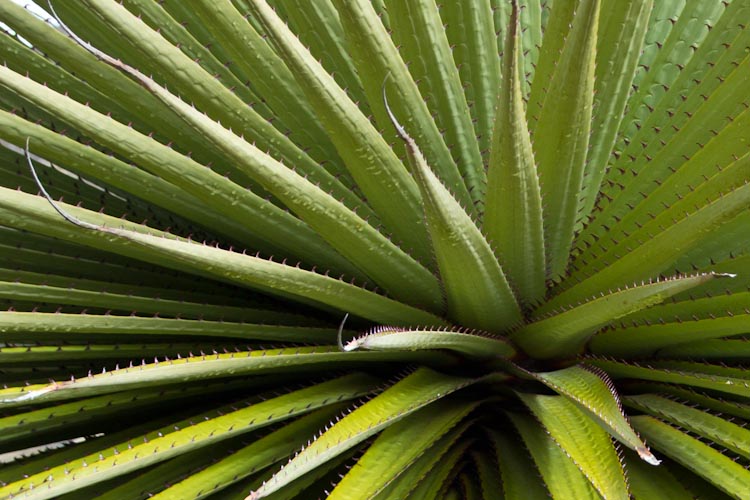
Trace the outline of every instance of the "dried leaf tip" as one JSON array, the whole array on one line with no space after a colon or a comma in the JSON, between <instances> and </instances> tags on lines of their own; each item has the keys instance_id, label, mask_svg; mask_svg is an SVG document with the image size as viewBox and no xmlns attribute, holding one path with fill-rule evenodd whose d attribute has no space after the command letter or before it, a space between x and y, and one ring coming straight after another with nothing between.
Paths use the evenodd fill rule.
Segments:
<instances>
[{"instance_id":1,"label":"dried leaf tip","mask_svg":"<svg viewBox=\"0 0 750 500\"><path fill-rule=\"evenodd\" d=\"M349 313L346 313L339 326L337 333L337 344L339 348L340 351L345 351L347 350L343 344L342 341L342 335L344 327L349 315Z\"/></svg>"},{"instance_id":2,"label":"dried leaf tip","mask_svg":"<svg viewBox=\"0 0 750 500\"><path fill-rule=\"evenodd\" d=\"M661 464L661 460L657 459L651 452L648 448L637 448L636 451L642 460L643 460L651 465L657 466Z\"/></svg>"}]
</instances>

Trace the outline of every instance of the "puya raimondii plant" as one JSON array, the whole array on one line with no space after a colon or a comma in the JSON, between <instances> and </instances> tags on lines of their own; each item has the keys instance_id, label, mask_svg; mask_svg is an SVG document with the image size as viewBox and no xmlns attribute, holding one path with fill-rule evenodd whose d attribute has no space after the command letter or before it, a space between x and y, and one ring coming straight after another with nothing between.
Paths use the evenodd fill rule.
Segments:
<instances>
[{"instance_id":1,"label":"puya raimondii plant","mask_svg":"<svg viewBox=\"0 0 750 500\"><path fill-rule=\"evenodd\" d=\"M59 0L30 11L10 0L1 0L0 80L0 293L6 310L0 316L0 498L131 499L339 498L344 499L691 499L750 498L750 369L750 184L750 0L160 0Z\"/></svg>"}]
</instances>

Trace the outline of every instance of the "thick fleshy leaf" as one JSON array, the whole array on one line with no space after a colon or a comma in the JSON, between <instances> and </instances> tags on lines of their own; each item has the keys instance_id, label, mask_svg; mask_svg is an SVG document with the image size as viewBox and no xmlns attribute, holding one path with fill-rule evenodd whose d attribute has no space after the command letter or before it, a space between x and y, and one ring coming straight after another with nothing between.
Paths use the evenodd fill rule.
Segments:
<instances>
[{"instance_id":1,"label":"thick fleshy leaf","mask_svg":"<svg viewBox=\"0 0 750 500\"><path fill-rule=\"evenodd\" d=\"M235 223L251 220L255 221L255 230L260 232L276 246L289 251L289 255L308 254L307 260L314 262L318 259L330 260L330 269L346 269L350 267L308 226L269 202L212 170L132 129L12 71L0 65L0 85L17 92L51 113L59 115L106 146L138 163L153 174L175 184ZM291 250L294 245L298 250Z\"/></svg>"},{"instance_id":2,"label":"thick fleshy leaf","mask_svg":"<svg viewBox=\"0 0 750 500\"><path fill-rule=\"evenodd\" d=\"M118 366L111 370L75 379L43 384L0 389L0 404L8 407L35 404L72 399L79 397L111 393L136 388L142 388L196 380L210 379L233 375L265 374L293 369L315 372L337 364L342 368L354 366L369 359L376 362L416 359L413 353L363 353L349 354L340 352L334 347L300 347L249 351L233 353L200 354L161 360L156 359L151 363L130 364L122 368Z\"/></svg>"},{"instance_id":3,"label":"thick fleshy leaf","mask_svg":"<svg viewBox=\"0 0 750 500\"><path fill-rule=\"evenodd\" d=\"M700 285L715 278L724 276L711 273L685 277L679 276L670 279L637 285L616 291L591 300L566 311L536 321L526 325L513 333L512 338L522 349L535 356L545 358L572 354L580 350L592 334L598 329L621 317L661 302L670 296Z\"/></svg>"},{"instance_id":4,"label":"thick fleshy leaf","mask_svg":"<svg viewBox=\"0 0 750 500\"><path fill-rule=\"evenodd\" d=\"M706 479L706 480L735 498L742 499L750 498L748 494L747 486L750 482L750 472L741 465L711 447L667 424L655 418L646 415L633 417L632 422L636 429L655 447L677 462Z\"/></svg>"},{"instance_id":5,"label":"thick fleshy leaf","mask_svg":"<svg viewBox=\"0 0 750 500\"><path fill-rule=\"evenodd\" d=\"M615 144L617 133L626 110L626 106L648 28L648 19L653 9L654 0L603 0L601 8L608 16L601 19L597 47L597 62L595 72L595 84L592 119L592 135L587 156L581 198L580 217L584 219L591 213L604 176L608 167L609 158Z\"/></svg>"},{"instance_id":6,"label":"thick fleshy leaf","mask_svg":"<svg viewBox=\"0 0 750 500\"><path fill-rule=\"evenodd\" d=\"M423 198L425 216L443 285L447 296L448 313L464 326L491 331L499 331L514 325L521 318L519 306L496 257L479 228L430 168L416 143L399 124L394 115L389 114L407 148L408 155Z\"/></svg>"},{"instance_id":7,"label":"thick fleshy leaf","mask_svg":"<svg viewBox=\"0 0 750 500\"><path fill-rule=\"evenodd\" d=\"M543 299L545 292L546 269L542 215L542 205L537 171L526 121L521 82L520 24L518 18L518 5L514 3L504 51L502 85L500 89L492 137L487 178L487 191L483 224L484 232L503 264L504 270L523 304L534 304Z\"/></svg>"},{"instance_id":8,"label":"thick fleshy leaf","mask_svg":"<svg viewBox=\"0 0 750 500\"><path fill-rule=\"evenodd\" d=\"M186 122L204 134L207 140L243 168L251 176L293 210L336 249L381 286L406 302L420 305L440 312L443 302L437 280L432 274L357 214L302 175L282 164L219 123L214 121L207 116L157 84L137 70L92 48L99 57L136 79Z\"/></svg>"},{"instance_id":9,"label":"thick fleshy leaf","mask_svg":"<svg viewBox=\"0 0 750 500\"><path fill-rule=\"evenodd\" d=\"M348 50L360 77L371 109L380 128L384 131L389 142L397 137L383 102L382 91L383 82L389 79L398 91L391 96L390 104L399 117L405 117L411 134L421 146L429 163L435 170L437 175L463 205L473 213L474 209L472 199L448 148L418 88L374 6L369 0L332 0L341 19Z\"/></svg>"},{"instance_id":10,"label":"thick fleshy leaf","mask_svg":"<svg viewBox=\"0 0 750 500\"><path fill-rule=\"evenodd\" d=\"M124 316L12 312L0 312L0 339L11 337L21 338L20 333L25 333L23 337L28 341L38 338L64 338L69 334L74 338L82 336L87 333L109 335L116 339L125 339L130 335L181 336L183 341L186 336L207 337L241 338L246 340L277 341L291 341L303 343L325 343L332 344L335 340L335 331L331 329L260 325L214 321Z\"/></svg>"},{"instance_id":11,"label":"thick fleshy leaf","mask_svg":"<svg viewBox=\"0 0 750 500\"><path fill-rule=\"evenodd\" d=\"M634 500L647 500L654 498L669 500L694 500L695 496L688 492L682 484L680 479L670 473L664 466L656 468L650 466L644 463L635 456L625 452L627 466L628 480Z\"/></svg>"},{"instance_id":12,"label":"thick fleshy leaf","mask_svg":"<svg viewBox=\"0 0 750 500\"><path fill-rule=\"evenodd\" d=\"M461 401L446 399L434 403L416 412L393 424L383 431L357 462L358 466L351 471L334 489L328 497L332 499L373 498L377 496L381 490L397 478L416 460L479 404L475 401ZM405 449L404 443L409 443Z\"/></svg>"},{"instance_id":13,"label":"thick fleshy leaf","mask_svg":"<svg viewBox=\"0 0 750 500\"><path fill-rule=\"evenodd\" d=\"M332 299L343 310L372 319L378 302L384 301L390 305L381 309L384 313L395 309L407 308L418 314L410 322L426 324L443 323L440 319L421 310L410 307L346 282L297 267L235 252L169 237L159 236L112 228L123 225L121 220L111 218L65 205L64 210L75 216L108 226L106 230L101 228L79 227L73 224L60 225L60 217L43 199L0 187L0 213L7 224L97 247L103 247L111 251L134 256L181 270L191 269L196 274L213 276L225 280L302 297L306 296L316 302L333 306ZM378 320L388 323L396 323L406 317L399 314ZM361 307L354 307L359 294ZM362 300L362 293L371 298ZM138 227L130 224L129 228Z\"/></svg>"},{"instance_id":14,"label":"thick fleshy leaf","mask_svg":"<svg viewBox=\"0 0 750 500\"><path fill-rule=\"evenodd\" d=\"M190 498L195 500L212 495L274 463L282 456L289 456L304 445L310 435L312 435L335 415L335 410L341 411L341 404L332 408L327 408L316 411L264 436L220 461L165 489L151 498L162 499ZM112 500L117 499L111 494L117 492L109 492Z\"/></svg>"},{"instance_id":15,"label":"thick fleshy leaf","mask_svg":"<svg viewBox=\"0 0 750 500\"><path fill-rule=\"evenodd\" d=\"M560 396L547 396L532 394L517 393L520 398L532 411L556 445L576 466L604 498L616 498L629 499L629 494L624 469L608 435L598 424L568 399ZM516 425L519 417L513 418Z\"/></svg>"},{"instance_id":16,"label":"thick fleshy leaf","mask_svg":"<svg viewBox=\"0 0 750 500\"><path fill-rule=\"evenodd\" d=\"M251 493L247 500L253 500L265 497L308 471L360 443L364 440L432 402L440 399L474 382L472 379L442 375L428 369L421 368L405 377L382 393L353 411L325 431L311 444L305 448L260 488Z\"/></svg>"},{"instance_id":17,"label":"thick fleshy leaf","mask_svg":"<svg viewBox=\"0 0 750 500\"><path fill-rule=\"evenodd\" d=\"M250 4L254 13L262 23L268 35L280 51L284 60L293 70L294 74L333 141L347 168L389 231L408 249L425 263L429 263L432 258L426 231L422 223L423 219L419 189L407 170L377 130L346 93L295 37L264 0L251 0Z\"/></svg>"},{"instance_id":18,"label":"thick fleshy leaf","mask_svg":"<svg viewBox=\"0 0 750 500\"><path fill-rule=\"evenodd\" d=\"M655 458L646 445L632 429L623 411L619 395L616 390L614 384L604 371L592 368L585 365L578 365L552 372L543 372L530 374L535 378L574 403L616 439L637 452L643 460L653 465L658 465L659 461Z\"/></svg>"},{"instance_id":19,"label":"thick fleshy leaf","mask_svg":"<svg viewBox=\"0 0 750 500\"><path fill-rule=\"evenodd\" d=\"M526 447L530 453L548 490L551 497L555 500L565 500L573 498L585 500L593 500L602 498L592 484L575 464L571 458L539 424L523 415L508 413L509 417L521 436ZM523 498L527 498L525 493L527 486L523 484L524 494ZM530 477L530 482L535 482Z\"/></svg>"},{"instance_id":20,"label":"thick fleshy leaf","mask_svg":"<svg viewBox=\"0 0 750 500\"><path fill-rule=\"evenodd\" d=\"M461 175L474 204L480 204L483 200L486 177L474 128L459 75L444 27L445 20L441 18L438 3L434 0L415 0L407 2L399 0L384 0L390 16L390 34L415 81L418 85ZM421 148L426 151L430 146L425 145Z\"/></svg>"},{"instance_id":21,"label":"thick fleshy leaf","mask_svg":"<svg viewBox=\"0 0 750 500\"><path fill-rule=\"evenodd\" d=\"M117 32L120 37L136 47L141 65L155 62L179 93L210 116L211 121L220 121L225 127L245 133L251 141L280 161L295 166L327 188L348 199L353 205L363 208L351 191L347 189L329 173L313 160L289 138L244 102L219 80L155 31L139 18L131 14L120 3L103 0L83 0L79 8L91 11L103 22Z\"/></svg>"},{"instance_id":22,"label":"thick fleshy leaf","mask_svg":"<svg viewBox=\"0 0 750 500\"><path fill-rule=\"evenodd\" d=\"M631 378L659 382L666 382L702 388L723 393L737 395L745 398L750 397L750 374L745 370L738 368L734 369L717 365L709 365L697 363L686 363L661 365L655 362L646 366L603 359L592 359L587 362L604 370L614 379Z\"/></svg>"},{"instance_id":23,"label":"thick fleshy leaf","mask_svg":"<svg viewBox=\"0 0 750 500\"><path fill-rule=\"evenodd\" d=\"M368 376L360 375L349 375L336 380L316 385L280 396L225 414L206 419L196 418L197 424L191 421L181 422L148 434L136 446L127 442L114 447L13 483L0 488L0 495L23 495L27 498L38 500L54 498L62 494L80 489L95 482L119 476L160 462L178 455L182 452L194 450L229 438L312 410L338 401L353 399L371 391L375 380Z\"/></svg>"},{"instance_id":24,"label":"thick fleshy leaf","mask_svg":"<svg viewBox=\"0 0 750 500\"><path fill-rule=\"evenodd\" d=\"M445 2L440 5L440 15L445 25L446 34L451 45L452 53L462 81L469 109L472 114L476 138L485 164L489 153L496 103L496 95L501 79L500 59L498 55L491 0L481 0L476 2Z\"/></svg>"},{"instance_id":25,"label":"thick fleshy leaf","mask_svg":"<svg viewBox=\"0 0 750 500\"><path fill-rule=\"evenodd\" d=\"M624 399L625 404L672 423L695 434L702 436L718 446L721 446L745 458L750 458L750 431L725 419L698 408L691 407L661 396L649 394L629 396Z\"/></svg>"},{"instance_id":26,"label":"thick fleshy leaf","mask_svg":"<svg viewBox=\"0 0 750 500\"><path fill-rule=\"evenodd\" d=\"M580 0L572 20L572 27L566 39L555 70L551 77L549 85L534 133L534 150L539 170L541 192L545 209L544 227L549 277L557 280L566 270L578 215L585 163L591 127L597 37L600 7L600 0Z\"/></svg>"},{"instance_id":27,"label":"thick fleshy leaf","mask_svg":"<svg viewBox=\"0 0 750 500\"><path fill-rule=\"evenodd\" d=\"M410 496L429 498L434 495L420 492L438 487L450 473L448 469L452 469L458 459L462 458L471 440L461 439L474 421L465 418L464 421L453 428L440 438L427 450L423 453L405 470L375 496L372 500L384 500L392 498L406 498Z\"/></svg>"},{"instance_id":28,"label":"thick fleshy leaf","mask_svg":"<svg viewBox=\"0 0 750 500\"><path fill-rule=\"evenodd\" d=\"M549 492L543 483L538 480L539 473L527 450L523 446L521 442L506 433L499 432L495 429L485 429L487 433L496 456L501 475L503 487L502 491L503 497L507 500L543 499L549 497ZM588 489L594 489L589 485Z\"/></svg>"},{"instance_id":29,"label":"thick fleshy leaf","mask_svg":"<svg viewBox=\"0 0 750 500\"><path fill-rule=\"evenodd\" d=\"M411 329L378 327L373 330L348 342L344 347L344 351L365 350L385 351L445 349L476 358L506 358L513 357L517 352L504 338L480 331L468 331L444 329L440 330L428 329Z\"/></svg>"},{"instance_id":30,"label":"thick fleshy leaf","mask_svg":"<svg viewBox=\"0 0 750 500\"><path fill-rule=\"evenodd\" d=\"M653 353L662 349L678 348L682 345L698 341L705 341L735 335L750 333L750 314L743 314L724 317L685 322L645 325L634 327L609 330L595 336L591 343L591 352L598 354L620 356L635 356Z\"/></svg>"}]
</instances>

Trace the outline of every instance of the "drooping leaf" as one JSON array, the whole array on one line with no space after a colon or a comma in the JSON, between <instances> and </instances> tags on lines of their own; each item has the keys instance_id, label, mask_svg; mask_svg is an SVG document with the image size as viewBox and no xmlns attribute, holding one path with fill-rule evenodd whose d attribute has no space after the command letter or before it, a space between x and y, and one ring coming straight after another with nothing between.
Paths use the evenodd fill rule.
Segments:
<instances>
[{"instance_id":1,"label":"drooping leaf","mask_svg":"<svg viewBox=\"0 0 750 500\"><path fill-rule=\"evenodd\" d=\"M519 397L532 411L549 435L549 437L575 465L601 495L606 498L630 498L623 466L606 432L568 399L560 396L547 396L532 394L517 393ZM516 425L520 417L514 416L513 420Z\"/></svg>"},{"instance_id":2,"label":"drooping leaf","mask_svg":"<svg viewBox=\"0 0 750 500\"><path fill-rule=\"evenodd\" d=\"M552 372L542 372L530 374L559 394L566 397L593 419L611 435L616 439L637 452L642 459L652 465L658 465L659 461L653 455L646 445L632 429L623 410L619 395L615 389L614 384L604 371L591 368L585 365L578 365Z\"/></svg>"}]
</instances>

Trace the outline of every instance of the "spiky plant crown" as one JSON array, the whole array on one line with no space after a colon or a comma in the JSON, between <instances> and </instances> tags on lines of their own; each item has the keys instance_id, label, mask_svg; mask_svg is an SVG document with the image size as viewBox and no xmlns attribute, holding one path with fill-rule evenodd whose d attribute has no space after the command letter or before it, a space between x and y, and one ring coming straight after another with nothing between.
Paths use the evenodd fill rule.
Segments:
<instances>
[{"instance_id":1,"label":"spiky plant crown","mask_svg":"<svg viewBox=\"0 0 750 500\"><path fill-rule=\"evenodd\" d=\"M0 498L342 498L588 499L750 498L750 385L750 353L749 150L750 0L423 0L56 0L46 13L1 0L0 81L0 295L8 307L0 316Z\"/></svg>"}]
</instances>

